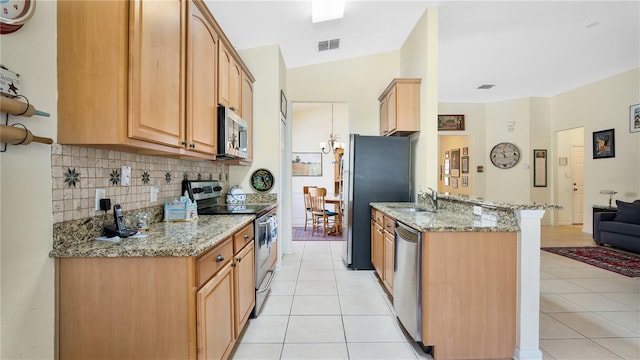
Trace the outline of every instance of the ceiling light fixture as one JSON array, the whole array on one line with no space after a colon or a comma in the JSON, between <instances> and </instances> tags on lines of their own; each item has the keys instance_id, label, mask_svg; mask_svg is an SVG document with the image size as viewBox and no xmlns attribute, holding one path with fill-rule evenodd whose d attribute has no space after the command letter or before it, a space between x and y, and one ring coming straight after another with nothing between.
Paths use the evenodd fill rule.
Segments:
<instances>
[{"instance_id":1,"label":"ceiling light fixture","mask_svg":"<svg viewBox=\"0 0 640 360\"><path fill-rule=\"evenodd\" d=\"M339 149L343 149L345 144L338 142L339 136L336 134L334 134L333 124L334 120L333 115L334 114L333 107L333 102L331 105L331 132L329 135L329 140L326 142L321 142L320 145L322 153L329 154L332 150L334 153Z\"/></svg>"},{"instance_id":2,"label":"ceiling light fixture","mask_svg":"<svg viewBox=\"0 0 640 360\"><path fill-rule=\"evenodd\" d=\"M312 0L312 23L315 23L342 18L344 15L345 0Z\"/></svg>"}]
</instances>

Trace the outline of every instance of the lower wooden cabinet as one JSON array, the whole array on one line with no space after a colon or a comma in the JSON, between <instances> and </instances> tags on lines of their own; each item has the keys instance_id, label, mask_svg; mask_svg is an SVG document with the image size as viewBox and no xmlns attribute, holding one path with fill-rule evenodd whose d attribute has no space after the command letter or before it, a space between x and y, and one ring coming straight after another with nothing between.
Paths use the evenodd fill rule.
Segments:
<instances>
[{"instance_id":1,"label":"lower wooden cabinet","mask_svg":"<svg viewBox=\"0 0 640 360\"><path fill-rule=\"evenodd\" d=\"M375 270L389 294L393 295L394 258L395 254L395 219L384 214L376 209L372 209L371 234L372 263Z\"/></svg>"},{"instance_id":2,"label":"lower wooden cabinet","mask_svg":"<svg viewBox=\"0 0 640 360\"><path fill-rule=\"evenodd\" d=\"M227 359L232 351L238 337L247 322L255 304L254 239L251 231L251 240L234 253L232 236L226 239L198 257L120 257L56 258L56 320L57 358L62 359L210 359Z\"/></svg>"},{"instance_id":3,"label":"lower wooden cabinet","mask_svg":"<svg viewBox=\"0 0 640 360\"><path fill-rule=\"evenodd\" d=\"M380 277L382 277L382 268L384 259L383 254L383 233L382 226L372 220L371 223L371 261L375 271L377 272Z\"/></svg>"},{"instance_id":4,"label":"lower wooden cabinet","mask_svg":"<svg viewBox=\"0 0 640 360\"><path fill-rule=\"evenodd\" d=\"M395 235L385 231L384 234L384 238L383 253L384 261L382 279L384 285L389 293L393 295L393 279L394 275Z\"/></svg>"},{"instance_id":5,"label":"lower wooden cabinet","mask_svg":"<svg viewBox=\"0 0 640 360\"><path fill-rule=\"evenodd\" d=\"M234 314L234 287L232 263L228 263L224 267L197 292L197 308L196 312L197 322L197 327L198 359L222 359L227 358L232 350L235 343Z\"/></svg>"}]
</instances>

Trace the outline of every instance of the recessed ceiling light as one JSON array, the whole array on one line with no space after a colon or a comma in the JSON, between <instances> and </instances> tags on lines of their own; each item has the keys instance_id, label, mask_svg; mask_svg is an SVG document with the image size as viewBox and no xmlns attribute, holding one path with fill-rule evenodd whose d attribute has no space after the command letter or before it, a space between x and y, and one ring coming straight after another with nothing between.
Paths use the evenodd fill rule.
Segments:
<instances>
[{"instance_id":1,"label":"recessed ceiling light","mask_svg":"<svg viewBox=\"0 0 640 360\"><path fill-rule=\"evenodd\" d=\"M480 86L476 89L490 89L496 85L490 84L484 84Z\"/></svg>"},{"instance_id":2,"label":"recessed ceiling light","mask_svg":"<svg viewBox=\"0 0 640 360\"><path fill-rule=\"evenodd\" d=\"M342 18L344 16L345 0L312 0L312 23L314 23L336 19Z\"/></svg>"}]
</instances>

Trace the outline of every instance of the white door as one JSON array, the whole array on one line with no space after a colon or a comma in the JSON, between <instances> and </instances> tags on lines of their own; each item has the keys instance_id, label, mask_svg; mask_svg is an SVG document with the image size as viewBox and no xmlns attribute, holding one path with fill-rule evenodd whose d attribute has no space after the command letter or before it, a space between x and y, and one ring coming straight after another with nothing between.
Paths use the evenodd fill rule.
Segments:
<instances>
[{"instance_id":1,"label":"white door","mask_svg":"<svg viewBox=\"0 0 640 360\"><path fill-rule=\"evenodd\" d=\"M583 181L584 161L584 146L572 146L571 153L571 164L572 190L572 224L583 224L583 213L584 191L583 187L584 185Z\"/></svg>"}]
</instances>

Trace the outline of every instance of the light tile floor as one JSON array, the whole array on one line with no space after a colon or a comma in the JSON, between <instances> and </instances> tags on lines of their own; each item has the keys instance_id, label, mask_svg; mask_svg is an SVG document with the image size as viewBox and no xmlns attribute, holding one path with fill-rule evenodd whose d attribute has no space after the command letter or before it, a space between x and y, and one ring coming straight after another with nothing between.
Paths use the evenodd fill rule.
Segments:
<instances>
[{"instance_id":1,"label":"light tile floor","mask_svg":"<svg viewBox=\"0 0 640 360\"><path fill-rule=\"evenodd\" d=\"M431 359L402 332L393 313L393 307L373 271L354 271L346 269L341 259L343 241L293 241L294 253L283 256L282 267L272 283L272 290L258 318L250 320L232 357L234 360L247 359ZM571 260L541 250L540 345L544 359L629 359L640 359L640 278L633 279ZM542 246L593 246L590 234L583 234L577 226L542 227Z\"/></svg>"}]
</instances>

